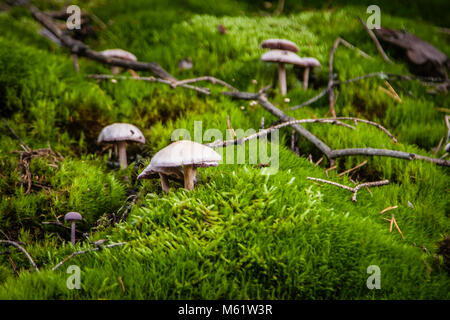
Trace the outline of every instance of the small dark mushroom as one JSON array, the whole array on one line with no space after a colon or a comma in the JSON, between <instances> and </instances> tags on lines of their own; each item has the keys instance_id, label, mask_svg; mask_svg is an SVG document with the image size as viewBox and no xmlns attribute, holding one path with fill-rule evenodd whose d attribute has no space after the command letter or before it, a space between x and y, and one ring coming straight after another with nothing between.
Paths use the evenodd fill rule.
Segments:
<instances>
[{"instance_id":1,"label":"small dark mushroom","mask_svg":"<svg viewBox=\"0 0 450 320\"><path fill-rule=\"evenodd\" d=\"M81 221L82 219L82 217L80 213L76 212L70 212L65 215L64 220L67 221L71 222L71 240L72 244L75 244L76 240L75 235L76 230L75 225L77 221Z\"/></svg>"}]
</instances>

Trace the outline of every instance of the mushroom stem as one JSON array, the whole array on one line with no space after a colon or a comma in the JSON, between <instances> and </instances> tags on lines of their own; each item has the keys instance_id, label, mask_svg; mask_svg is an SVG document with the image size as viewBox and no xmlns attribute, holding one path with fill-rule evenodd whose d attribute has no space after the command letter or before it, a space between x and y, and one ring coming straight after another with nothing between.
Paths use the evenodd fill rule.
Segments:
<instances>
[{"instance_id":1,"label":"mushroom stem","mask_svg":"<svg viewBox=\"0 0 450 320\"><path fill-rule=\"evenodd\" d=\"M196 174L196 167L195 169L193 165L185 165L184 168L184 185L187 190L193 190L194 188L194 181Z\"/></svg>"},{"instance_id":2,"label":"mushroom stem","mask_svg":"<svg viewBox=\"0 0 450 320\"><path fill-rule=\"evenodd\" d=\"M170 190L168 179L166 175L161 173L159 173L159 177L160 175L162 189L163 191L168 193Z\"/></svg>"},{"instance_id":3,"label":"mushroom stem","mask_svg":"<svg viewBox=\"0 0 450 320\"><path fill-rule=\"evenodd\" d=\"M303 88L306 89L308 88L309 73L310 69L309 67L306 67L304 71L303 78Z\"/></svg>"},{"instance_id":4,"label":"mushroom stem","mask_svg":"<svg viewBox=\"0 0 450 320\"><path fill-rule=\"evenodd\" d=\"M112 66L111 69L111 71L112 75L116 75L120 73L120 67L116 66Z\"/></svg>"},{"instance_id":5,"label":"mushroom stem","mask_svg":"<svg viewBox=\"0 0 450 320\"><path fill-rule=\"evenodd\" d=\"M127 162L126 145L126 141L120 141L117 143L119 154L119 160L121 168L124 169L127 167Z\"/></svg>"},{"instance_id":6,"label":"mushroom stem","mask_svg":"<svg viewBox=\"0 0 450 320\"><path fill-rule=\"evenodd\" d=\"M286 95L287 91L286 86L286 71L285 64L283 63L278 63L278 72L279 84L281 93L283 96Z\"/></svg>"},{"instance_id":7,"label":"mushroom stem","mask_svg":"<svg viewBox=\"0 0 450 320\"><path fill-rule=\"evenodd\" d=\"M78 58L77 54L72 54L72 58L74 66L75 69L78 74L79 71L79 67Z\"/></svg>"},{"instance_id":8,"label":"mushroom stem","mask_svg":"<svg viewBox=\"0 0 450 320\"><path fill-rule=\"evenodd\" d=\"M75 235L76 228L75 227L76 222L74 221L72 221L71 224L71 243L75 245L76 240Z\"/></svg>"}]
</instances>

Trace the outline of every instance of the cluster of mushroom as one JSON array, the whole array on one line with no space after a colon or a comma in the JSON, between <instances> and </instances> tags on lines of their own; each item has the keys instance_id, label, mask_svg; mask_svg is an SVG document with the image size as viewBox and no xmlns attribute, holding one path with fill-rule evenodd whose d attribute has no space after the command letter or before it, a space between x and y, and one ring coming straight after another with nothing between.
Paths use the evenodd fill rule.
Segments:
<instances>
[{"instance_id":1,"label":"cluster of mushroom","mask_svg":"<svg viewBox=\"0 0 450 320\"><path fill-rule=\"evenodd\" d=\"M192 190L196 181L196 171L198 167L202 167L217 166L222 157L212 149L199 143L187 140L181 140L173 143L158 152L152 159L149 165L137 178L142 179L151 177L158 174L161 180L162 189L168 193L169 190L168 178L184 181L184 185L187 190ZM127 142L132 142L145 143L145 138L141 131L133 125L125 123L115 123L103 128L98 138L98 143L114 143L119 158L121 169L127 168L127 161L126 148Z\"/></svg>"},{"instance_id":2,"label":"cluster of mushroom","mask_svg":"<svg viewBox=\"0 0 450 320\"><path fill-rule=\"evenodd\" d=\"M299 50L298 46L294 43L292 41L280 39L269 39L262 42L261 47L265 49L269 49L271 50L262 55L261 59L262 61L278 63L278 75L280 91L283 96L287 94L286 77L286 64L290 64L304 68L303 81L303 88L307 90L310 68L316 67L320 67L320 63L317 59L309 57L302 58L296 54Z\"/></svg>"}]
</instances>

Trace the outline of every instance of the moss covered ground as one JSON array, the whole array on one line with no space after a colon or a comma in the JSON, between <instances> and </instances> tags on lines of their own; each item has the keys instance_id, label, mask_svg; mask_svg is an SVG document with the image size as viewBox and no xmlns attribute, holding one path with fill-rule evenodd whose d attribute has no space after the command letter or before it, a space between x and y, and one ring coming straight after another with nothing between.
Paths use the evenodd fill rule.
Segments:
<instances>
[{"instance_id":1,"label":"moss covered ground","mask_svg":"<svg viewBox=\"0 0 450 320\"><path fill-rule=\"evenodd\" d=\"M202 121L203 129L216 128L225 132L228 114L234 128L259 128L262 116L267 126L278 119L257 105L215 94L207 96L183 88L138 81L96 81L85 77L91 73L111 73L108 67L80 57L80 74L75 72L69 52L39 35L40 26L26 8L15 7L0 13L0 100L2 117L31 149L51 148L63 156L56 161L40 156L29 161L33 186L28 194L19 162L20 143L4 124L0 122L0 238L19 241L32 256L41 270L34 272L24 254L9 247L0 246L0 299L449 299L450 280L447 257L442 254L443 242L449 235L449 170L431 163L380 157L348 157L336 160L337 169L324 174L330 163L326 159L316 166L308 158L318 161L322 154L305 139L299 139L300 158L290 150L291 129L280 130L280 166L277 173L269 176L250 163L199 169L198 184L191 193L179 186L164 194L157 179L139 181L135 179L158 150L169 144L172 132L179 127L193 131L194 121ZM384 62L356 17L367 17L365 1L312 2L287 0L281 16L272 15L277 3L267 9L262 1L158 1L93 0L73 2L105 23L94 36L84 40L94 49L122 48L134 53L140 61L155 61L178 79L209 75L226 81L242 91L254 92L271 83L268 98L282 110L303 102L321 92L327 85L329 52L338 35L372 56L365 60L354 51L341 47L336 52L334 70L341 81L372 72L410 74L407 62L394 55L392 66ZM430 93L416 81L391 82L403 101L398 103L379 89L383 79L375 78L340 86L336 107L337 115L364 118L381 123L399 139L397 144L375 127L359 123L356 130L325 124L304 125L334 149L356 147L390 148L439 158L445 153L434 149L447 131L444 120L450 106L447 93ZM410 31L450 55L450 37L436 27L449 27L448 3L441 1L394 2L381 0L382 26ZM309 91L301 88L301 73L288 67L288 103L279 95L276 83L276 65L260 62L262 40L283 37L298 44L302 56L315 56L324 67L313 72ZM113 166L95 140L103 127L114 122L129 122L141 129L147 140L146 145L129 148L129 167L122 171ZM333 186L313 184L306 176L321 178L352 186L351 178L337 174L364 161L369 161L352 177L363 182L390 179L389 185L358 192L358 202L352 202L350 192ZM46 222L62 220L67 211L79 211L84 218L79 230L90 235L71 245L69 230ZM77 256L53 272L52 267L73 252L93 247L92 241L106 238L110 243L126 241L127 245ZM307 107L286 113L298 119L325 116L328 110L327 97ZM81 290L68 290L66 268L73 263L81 268ZM369 265L379 265L381 272L381 290L369 290L366 285ZM62 8L61 1L37 1L31 1L42 10ZM180 72L177 62L188 57L193 61L194 68ZM135 198L126 220L112 226L110 222L122 214ZM394 214L404 238L384 220ZM390 205L398 208L380 216L379 212ZM226 26L226 35L218 32L217 25ZM219 87L202 83L216 93Z\"/></svg>"}]
</instances>

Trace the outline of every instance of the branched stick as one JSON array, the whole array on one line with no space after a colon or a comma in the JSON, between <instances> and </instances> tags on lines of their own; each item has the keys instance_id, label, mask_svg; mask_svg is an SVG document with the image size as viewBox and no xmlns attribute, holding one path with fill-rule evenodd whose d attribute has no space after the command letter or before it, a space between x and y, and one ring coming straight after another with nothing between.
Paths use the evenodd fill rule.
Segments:
<instances>
[{"instance_id":1,"label":"branched stick","mask_svg":"<svg viewBox=\"0 0 450 320\"><path fill-rule=\"evenodd\" d=\"M53 271L57 269L66 262L76 256L79 255L95 251L101 250L101 248L98 247L94 248L75 252L65 258L60 262L52 268L52 272ZM109 248L117 246L125 245L128 242L121 242L119 243L115 243L103 246L101 247L104 248Z\"/></svg>"},{"instance_id":2,"label":"branched stick","mask_svg":"<svg viewBox=\"0 0 450 320\"><path fill-rule=\"evenodd\" d=\"M328 123L343 126L354 130L356 128L334 119L301 119L299 120L293 120L285 122L263 130L261 130L257 133L252 134L246 137L235 139L223 141L215 141L211 143L205 144L206 146L211 147L225 147L229 145L233 145L235 144L239 145L245 142L259 137L264 136L271 132L287 126L291 126L295 124L310 123Z\"/></svg>"},{"instance_id":3,"label":"branched stick","mask_svg":"<svg viewBox=\"0 0 450 320\"><path fill-rule=\"evenodd\" d=\"M91 59L105 64L122 67L139 71L150 71L160 78L175 81L177 80L155 62L146 63L148 62L131 61L115 58L109 58L98 52L93 50L81 41L74 39L60 30L50 17L32 5L28 7L34 18L59 39L64 46L70 49L71 53Z\"/></svg>"},{"instance_id":4,"label":"branched stick","mask_svg":"<svg viewBox=\"0 0 450 320\"><path fill-rule=\"evenodd\" d=\"M311 180L325 183L333 185L344 189L352 192L353 194L351 199L355 202L357 201L357 193L361 188L368 187L380 186L389 184L389 180L378 181L374 182L369 182L360 184L353 188L334 182L318 178L308 177L306 179Z\"/></svg>"},{"instance_id":5,"label":"branched stick","mask_svg":"<svg viewBox=\"0 0 450 320\"><path fill-rule=\"evenodd\" d=\"M120 76L101 74L91 74L86 76L89 77L87 78L102 80L108 79L129 80L134 80L152 82L156 82L168 85L172 87L173 89L173 85L177 83L176 87L177 86L183 87L189 89L202 93L206 95L210 95L210 90L207 88L192 86L188 84L181 83L181 84L176 82L160 78L156 78L151 76L149 77L138 77Z\"/></svg>"},{"instance_id":6,"label":"branched stick","mask_svg":"<svg viewBox=\"0 0 450 320\"><path fill-rule=\"evenodd\" d=\"M20 245L16 242L8 240L0 240L0 244L12 245L22 251L28 259L35 270L36 271L39 273L39 269L29 253Z\"/></svg>"},{"instance_id":7,"label":"branched stick","mask_svg":"<svg viewBox=\"0 0 450 320\"><path fill-rule=\"evenodd\" d=\"M438 159L407 152L384 149L364 148L356 148L333 150L325 143L299 124L292 124L291 126L302 136L314 145L331 160L341 157L358 155L375 156L382 156L391 157L408 160L424 160L443 166L450 166L450 161L442 159ZM256 99L262 107L284 122L295 120L273 105L263 93L233 92L225 92L223 93L237 99L250 100Z\"/></svg>"},{"instance_id":8,"label":"branched stick","mask_svg":"<svg viewBox=\"0 0 450 320\"><path fill-rule=\"evenodd\" d=\"M175 88L180 85L198 82L203 81L208 81L212 83L213 84L219 84L233 91L238 91L238 90L229 84L224 81L211 76L205 76L201 77L189 79L186 79L172 83L172 87Z\"/></svg>"},{"instance_id":9,"label":"branched stick","mask_svg":"<svg viewBox=\"0 0 450 320\"><path fill-rule=\"evenodd\" d=\"M351 120L355 122L360 122L375 126L376 127L381 130L392 139L394 144L398 143L397 142L397 139L385 128L381 125L375 122L363 119L350 117L337 117L336 120Z\"/></svg>"}]
</instances>

